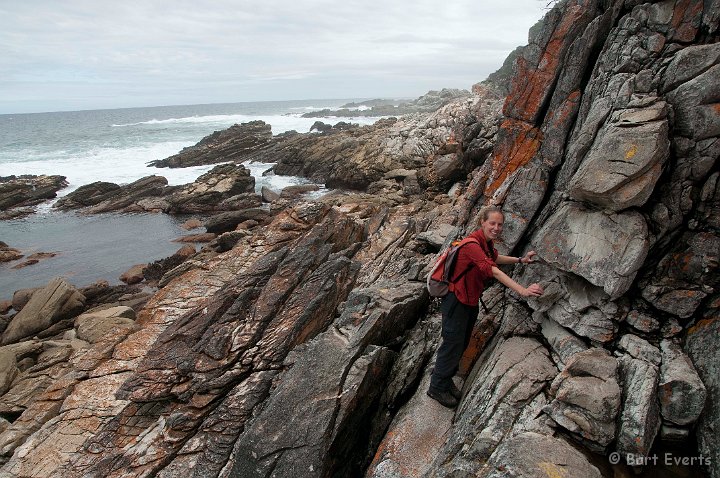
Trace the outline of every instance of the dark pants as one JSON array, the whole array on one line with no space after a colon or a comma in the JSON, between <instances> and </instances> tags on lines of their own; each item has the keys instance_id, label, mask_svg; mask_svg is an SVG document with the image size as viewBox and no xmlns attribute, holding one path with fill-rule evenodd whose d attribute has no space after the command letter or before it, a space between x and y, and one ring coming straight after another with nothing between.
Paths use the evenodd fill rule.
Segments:
<instances>
[{"instance_id":1,"label":"dark pants","mask_svg":"<svg viewBox=\"0 0 720 478\"><path fill-rule=\"evenodd\" d=\"M430 389L436 392L444 392L450 389L451 381L458 369L461 358L469 343L474 325L479 313L479 307L472 307L459 302L454 293L450 292L444 297L441 305L442 319L442 342L438 350L437 357L433 373L431 378Z\"/></svg>"}]
</instances>

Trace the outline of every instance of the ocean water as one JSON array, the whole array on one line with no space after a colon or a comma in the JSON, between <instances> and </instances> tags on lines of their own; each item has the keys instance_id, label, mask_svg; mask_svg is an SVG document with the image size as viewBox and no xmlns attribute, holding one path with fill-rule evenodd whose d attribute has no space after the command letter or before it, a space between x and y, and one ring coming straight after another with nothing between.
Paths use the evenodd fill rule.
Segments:
<instances>
[{"instance_id":1,"label":"ocean water","mask_svg":"<svg viewBox=\"0 0 720 478\"><path fill-rule=\"evenodd\" d=\"M294 130L305 134L318 118L301 118L302 113L326 108L335 109L343 104L363 99L337 99L173 106L45 113L0 115L0 176L31 174L59 174L67 177L69 186L58 193L60 198L81 186L100 180L125 184L152 174L163 175L171 185L190 183L216 165L177 169L148 167L147 162L168 157L197 142L207 135L235 124L259 119L271 124L273 135ZM117 285L119 275L134 264L150 262L171 255L182 245L171 240L188 233L180 227L181 219L159 214L106 214L89 217L55 211L49 201L39 207L37 213L22 219L0 222L0 240L28 255L34 252L56 252L57 256L20 269L12 268L23 260L0 264L0 300L10 298L15 290L31 287L41 287L54 277L65 276L71 283L81 287L101 279ZM278 191L288 185L306 183L304 178L261 175L273 165L262 163L247 163L248 167L255 178L257 191L264 184ZM343 121L370 125L379 118L329 118L319 120L332 124Z\"/></svg>"},{"instance_id":2,"label":"ocean water","mask_svg":"<svg viewBox=\"0 0 720 478\"><path fill-rule=\"evenodd\" d=\"M328 108L334 109L355 99L340 99L175 106L7 115L0 115L0 176L28 174L59 174L68 177L69 187L58 193L62 196L82 185L100 180L123 184L154 174L164 175L172 185L189 183L215 165L178 169L146 167L148 162L168 157L197 142L207 135L235 124L259 119L271 124L273 135L293 130L303 133L308 131L317 118L301 118L302 113ZM371 124L379 118L358 117L354 118L325 118L320 120L331 124L346 121L362 124Z\"/></svg>"}]
</instances>

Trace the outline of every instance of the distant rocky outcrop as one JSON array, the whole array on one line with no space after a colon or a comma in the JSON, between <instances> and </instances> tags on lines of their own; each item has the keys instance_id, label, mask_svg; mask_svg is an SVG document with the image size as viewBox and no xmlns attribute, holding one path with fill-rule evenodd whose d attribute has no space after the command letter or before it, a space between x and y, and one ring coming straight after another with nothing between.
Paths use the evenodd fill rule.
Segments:
<instances>
[{"instance_id":1,"label":"distant rocky outcrop","mask_svg":"<svg viewBox=\"0 0 720 478\"><path fill-rule=\"evenodd\" d=\"M466 90L445 88L439 91L433 90L414 100L394 100L376 99L346 104L336 110L326 109L305 113L301 116L308 118L325 117L369 117L398 116L419 113L429 113L457 100L470 97L471 93Z\"/></svg>"},{"instance_id":2,"label":"distant rocky outcrop","mask_svg":"<svg viewBox=\"0 0 720 478\"><path fill-rule=\"evenodd\" d=\"M254 160L276 162L274 169L276 174L306 176L317 183L323 183L329 188L343 188L366 190L379 181L374 187L395 189L410 195L417 194L417 190L407 190L396 182L382 182L388 172L399 169L414 171L419 185L434 191L440 191L460 179L485 159L492 148L492 138L496 131L501 103L500 97L490 89L484 89L469 99L449 104L432 114L380 120L373 125L317 136L299 135L274 144L252 156Z\"/></svg>"},{"instance_id":3,"label":"distant rocky outcrop","mask_svg":"<svg viewBox=\"0 0 720 478\"><path fill-rule=\"evenodd\" d=\"M115 211L126 212L163 212L173 214L208 212L254 207L260 203L260 199L254 194L254 179L243 165L223 164L202 175L192 183L181 186L168 186L167 179L161 176L148 176L129 184L120 186L112 183L98 182L81 187L57 201L53 207L63 210L81 209L83 213L91 214Z\"/></svg>"},{"instance_id":4,"label":"distant rocky outcrop","mask_svg":"<svg viewBox=\"0 0 720 478\"><path fill-rule=\"evenodd\" d=\"M163 273L152 297L140 297L135 319L113 317L107 324L85 305L71 315L37 313L30 329L14 334L50 290L33 291L30 301L9 322L0 351L0 454L0 476L317 477L341 476L396 477L610 477L661 473L651 464L635 466L661 449L672 449L671 460L693 464L662 467L681 476L720 476L718 359L719 315L717 244L720 236L717 107L720 101L719 4L700 0L641 2L567 0L554 6L518 58L501 118L495 93L478 86L473 97L450 104L433 113L330 134L294 135L253 154L279 153L279 166L357 185L363 191L337 191L314 201L278 198L265 207L217 216L217 241ZM425 395L439 337L439 311L426 292L424 279L440 248L476 226L481 206L497 203L507 213L501 253L515 256L537 250L537 263L505 267L520 284L541 282L546 294L526 301L497 284L482 295L490 312L481 314L456 380L463 393L457 410L445 409ZM121 299L100 286L80 293L89 301ZM250 229L236 228L245 221L263 224Z\"/></svg>"},{"instance_id":5,"label":"distant rocky outcrop","mask_svg":"<svg viewBox=\"0 0 720 478\"><path fill-rule=\"evenodd\" d=\"M33 211L30 207L56 197L58 191L68 186L65 176L55 175L51 176L43 175L22 175L20 176L12 176L0 177L0 219L5 219L27 214Z\"/></svg>"},{"instance_id":6,"label":"distant rocky outcrop","mask_svg":"<svg viewBox=\"0 0 720 478\"><path fill-rule=\"evenodd\" d=\"M185 148L179 153L164 159L150 162L147 166L158 167L185 167L234 161L241 162L243 157L267 144L272 137L271 126L263 121L253 121L246 123L233 125L228 129L217 131L207 136L194 146Z\"/></svg>"}]
</instances>

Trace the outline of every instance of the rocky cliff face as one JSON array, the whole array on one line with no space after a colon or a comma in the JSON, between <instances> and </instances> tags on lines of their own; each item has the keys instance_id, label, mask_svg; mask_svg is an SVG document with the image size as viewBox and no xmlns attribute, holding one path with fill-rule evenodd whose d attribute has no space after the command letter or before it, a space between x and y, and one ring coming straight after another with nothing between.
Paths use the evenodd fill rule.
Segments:
<instances>
[{"instance_id":1,"label":"rocky cliff face","mask_svg":"<svg viewBox=\"0 0 720 478\"><path fill-rule=\"evenodd\" d=\"M345 168L372 193L337 194L275 210L268 224L242 236L233 249L208 259L190 258L132 319L115 317L110 332L92 334L85 330L98 316L66 319L84 300L60 283L31 298L44 314L36 321L16 314L3 337L0 396L0 451L5 461L0 476L125 476L196 477L303 476L431 477L452 476L614 476L673 442L689 447L697 469L720 477L718 446L718 297L720 80L720 2L687 0L654 2L569 0L555 6L519 56L490 158L476 148L486 129L476 115L455 115L456 111L481 111L484 102L463 101L424 119L420 129L389 126L385 137L405 147L403 156L382 155L382 136L332 142L333 133L304 147L298 138L290 163L307 174L322 170L326 179ZM547 294L525 302L495 285L484 296L491 312L480 319L461 369L464 396L457 410L444 409L424 395L439 336L438 312L425 293L423 278L441 245L475 226L480 205L500 204L507 213L504 252L516 255L534 248L540 263L510 271L520 283L542 282ZM436 182L432 172L443 157L450 166L473 169L468 178L446 195L452 179ZM48 325L63 336L32 336ZM332 155L313 155L318 143Z\"/></svg>"}]
</instances>

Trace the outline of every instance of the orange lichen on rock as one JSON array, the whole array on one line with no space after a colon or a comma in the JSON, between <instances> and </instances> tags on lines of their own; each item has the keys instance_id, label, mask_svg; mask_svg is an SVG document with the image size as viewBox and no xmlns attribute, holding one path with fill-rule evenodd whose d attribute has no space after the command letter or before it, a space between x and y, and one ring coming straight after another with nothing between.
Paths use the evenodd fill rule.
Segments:
<instances>
[{"instance_id":1,"label":"orange lichen on rock","mask_svg":"<svg viewBox=\"0 0 720 478\"><path fill-rule=\"evenodd\" d=\"M504 115L510 117L535 123L547 95L551 93L556 78L562 66L562 58L564 51L569 44L566 40L570 31L576 23L582 17L584 8L577 5L571 5L564 14L562 21L558 24L544 48L543 53L538 62L537 66L529 65L526 59L519 57L516 66L517 72L512 82L510 90L503 108Z\"/></svg>"},{"instance_id":2,"label":"orange lichen on rock","mask_svg":"<svg viewBox=\"0 0 720 478\"><path fill-rule=\"evenodd\" d=\"M546 117L546 123L555 126L561 125L569 120L571 115L575 113L578 104L582 96L581 90L573 90L563 101L559 107L554 110L549 111Z\"/></svg>"},{"instance_id":3,"label":"orange lichen on rock","mask_svg":"<svg viewBox=\"0 0 720 478\"><path fill-rule=\"evenodd\" d=\"M716 321L720 319L720 317L711 318L705 319L698 321L695 325L688 329L687 335L690 336L695 334L707 328L711 325Z\"/></svg>"},{"instance_id":4,"label":"orange lichen on rock","mask_svg":"<svg viewBox=\"0 0 720 478\"><path fill-rule=\"evenodd\" d=\"M523 121L506 119L501 126L493 156L493 169L490 180L484 194L491 196L508 176L529 162L537 152L542 141L542 134L538 129Z\"/></svg>"},{"instance_id":5,"label":"orange lichen on rock","mask_svg":"<svg viewBox=\"0 0 720 478\"><path fill-rule=\"evenodd\" d=\"M675 32L672 38L678 41L690 42L694 40L698 30L703 12L703 2L699 0L680 0L676 5L674 9L671 24Z\"/></svg>"}]
</instances>

